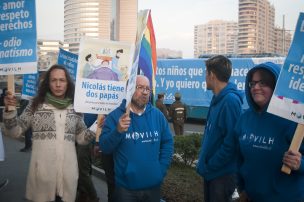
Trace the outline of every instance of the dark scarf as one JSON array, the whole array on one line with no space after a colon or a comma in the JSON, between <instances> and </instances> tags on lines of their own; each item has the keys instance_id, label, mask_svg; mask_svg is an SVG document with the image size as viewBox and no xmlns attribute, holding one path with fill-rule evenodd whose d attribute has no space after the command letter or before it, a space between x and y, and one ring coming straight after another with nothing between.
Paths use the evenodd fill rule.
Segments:
<instances>
[{"instance_id":1,"label":"dark scarf","mask_svg":"<svg viewBox=\"0 0 304 202\"><path fill-rule=\"evenodd\" d=\"M50 104L57 108L58 109L64 109L68 107L72 102L72 99L68 98L60 99L53 96L48 92L47 91L46 97L46 101Z\"/></svg>"}]
</instances>

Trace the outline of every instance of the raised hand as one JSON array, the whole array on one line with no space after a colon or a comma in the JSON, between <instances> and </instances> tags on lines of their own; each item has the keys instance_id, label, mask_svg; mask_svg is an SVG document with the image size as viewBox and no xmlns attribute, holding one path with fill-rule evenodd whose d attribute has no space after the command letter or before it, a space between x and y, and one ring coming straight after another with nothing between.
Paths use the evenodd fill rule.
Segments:
<instances>
[{"instance_id":1,"label":"raised hand","mask_svg":"<svg viewBox=\"0 0 304 202\"><path fill-rule=\"evenodd\" d=\"M119 119L119 121L117 127L118 132L122 133L127 131L130 125L131 122L131 118L130 120L129 114L126 113L122 115Z\"/></svg>"},{"instance_id":2,"label":"raised hand","mask_svg":"<svg viewBox=\"0 0 304 202\"><path fill-rule=\"evenodd\" d=\"M10 91L6 91L6 96L4 98L5 111L9 111L9 106L11 106L16 107L17 103L17 100L15 95Z\"/></svg>"}]
</instances>

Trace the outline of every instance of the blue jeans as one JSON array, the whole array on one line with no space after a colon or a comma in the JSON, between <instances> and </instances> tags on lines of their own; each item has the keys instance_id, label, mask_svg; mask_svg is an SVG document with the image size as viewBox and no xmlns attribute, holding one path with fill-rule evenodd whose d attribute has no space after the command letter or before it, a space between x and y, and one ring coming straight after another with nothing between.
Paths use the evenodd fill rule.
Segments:
<instances>
[{"instance_id":1,"label":"blue jeans","mask_svg":"<svg viewBox=\"0 0 304 202\"><path fill-rule=\"evenodd\" d=\"M234 174L229 174L231 175L227 175L219 177L209 181L204 181L204 201L207 202L231 202L232 200L232 195L236 187L236 175Z\"/></svg>"},{"instance_id":2,"label":"blue jeans","mask_svg":"<svg viewBox=\"0 0 304 202\"><path fill-rule=\"evenodd\" d=\"M117 202L159 202L160 200L160 186L148 189L138 190L129 190L122 187L117 187L116 185L114 193L114 201Z\"/></svg>"}]
</instances>

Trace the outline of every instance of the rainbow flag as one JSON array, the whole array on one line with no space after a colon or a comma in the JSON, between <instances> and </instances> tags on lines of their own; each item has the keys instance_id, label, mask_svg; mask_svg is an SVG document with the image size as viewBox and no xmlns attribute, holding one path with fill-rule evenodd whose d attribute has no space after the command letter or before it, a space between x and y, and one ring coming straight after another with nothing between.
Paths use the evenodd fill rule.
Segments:
<instances>
[{"instance_id":1,"label":"rainbow flag","mask_svg":"<svg viewBox=\"0 0 304 202\"><path fill-rule=\"evenodd\" d=\"M151 15L151 10L149 10L148 15L146 27L141 42L140 50L139 55L139 59L138 66L140 69L144 74L144 75L148 77L150 82L150 86L152 87L153 96L154 98L155 92L155 87L156 83L155 78L157 67L156 43L153 26Z\"/></svg>"}]
</instances>

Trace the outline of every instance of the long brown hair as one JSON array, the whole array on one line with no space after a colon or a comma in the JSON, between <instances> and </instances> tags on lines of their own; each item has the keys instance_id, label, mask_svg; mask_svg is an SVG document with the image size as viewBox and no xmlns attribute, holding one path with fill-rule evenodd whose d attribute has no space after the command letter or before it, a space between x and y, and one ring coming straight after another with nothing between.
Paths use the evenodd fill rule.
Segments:
<instances>
[{"instance_id":1,"label":"long brown hair","mask_svg":"<svg viewBox=\"0 0 304 202\"><path fill-rule=\"evenodd\" d=\"M66 73L65 74L67 81L67 90L65 94L65 98L69 98L72 100L72 104L74 100L74 94L75 86L73 81L69 73L65 67L61 65L55 64L56 65L52 65L49 70L45 73L44 78L40 83L39 86L37 94L34 98L32 104L32 110L35 111L37 110L39 104L42 104L45 100L45 99L47 92L51 92L50 89L49 85L50 83L50 75L53 70L58 69L62 70Z\"/></svg>"}]
</instances>

